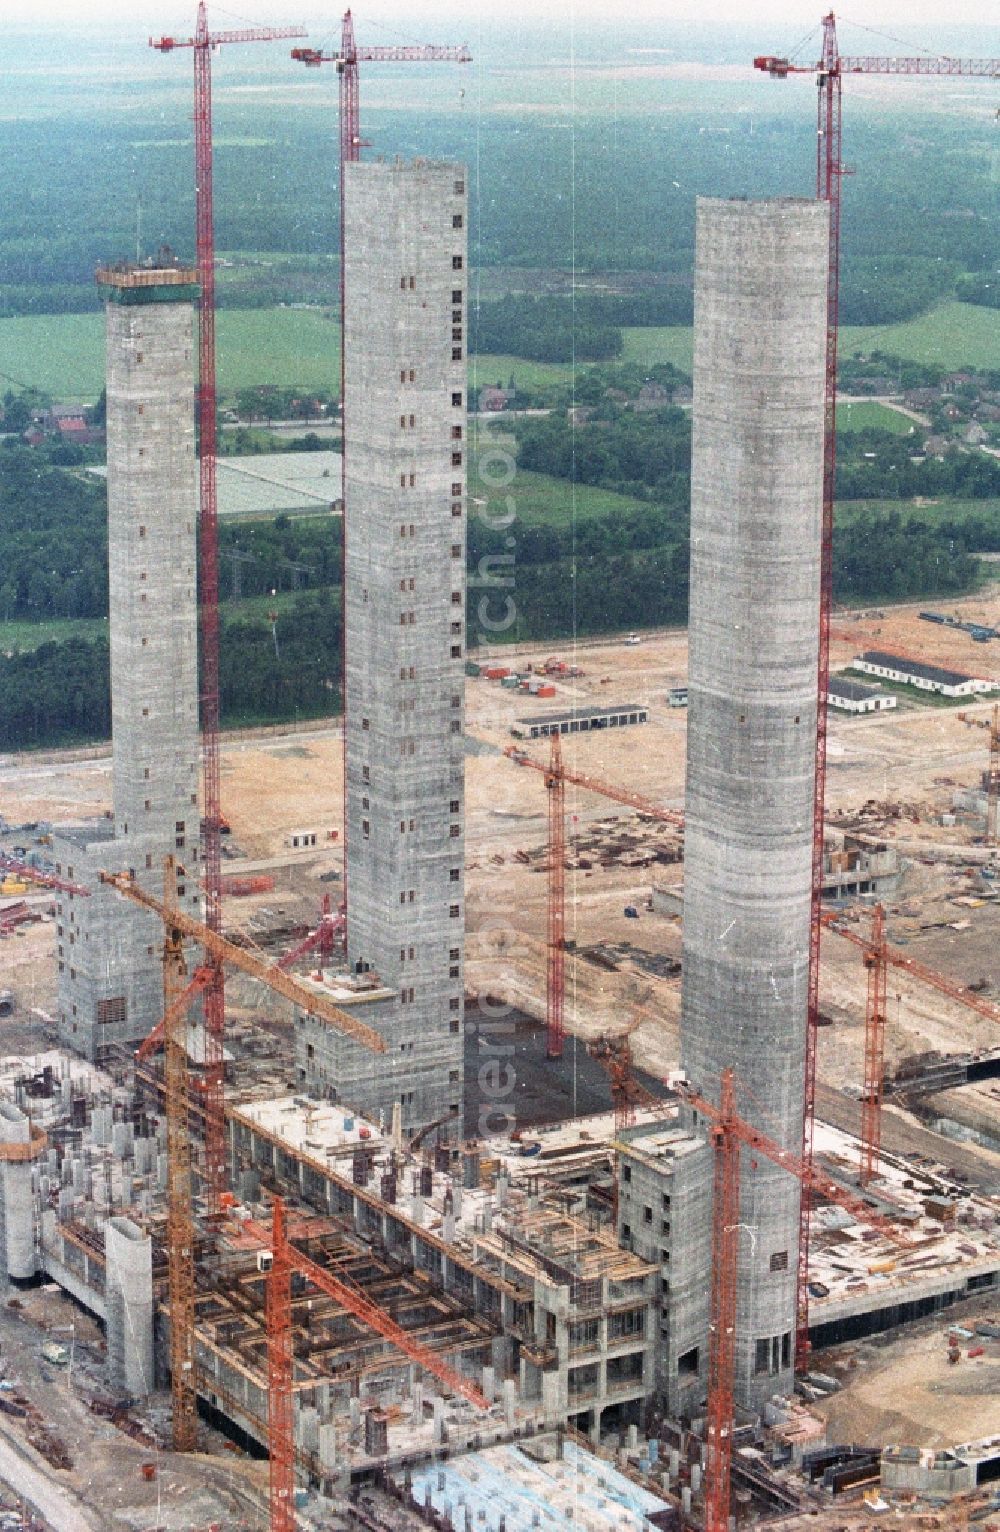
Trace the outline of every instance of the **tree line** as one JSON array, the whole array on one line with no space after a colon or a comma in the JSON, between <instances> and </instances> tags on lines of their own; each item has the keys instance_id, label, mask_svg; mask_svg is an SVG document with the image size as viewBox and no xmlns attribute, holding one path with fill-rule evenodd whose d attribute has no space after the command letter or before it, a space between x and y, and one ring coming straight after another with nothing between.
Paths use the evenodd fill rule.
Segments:
<instances>
[{"instance_id":1,"label":"tree line","mask_svg":"<svg viewBox=\"0 0 1000 1532\"><path fill-rule=\"evenodd\" d=\"M274 628L265 618L222 618L220 637L220 705L223 724L232 726L330 715L340 710L341 620L339 598L327 591L299 597L292 610L279 616ZM0 656L0 749L24 749L67 745L109 738L111 729L110 656L107 636L89 640L78 638L47 642L28 652Z\"/></svg>"}]
</instances>

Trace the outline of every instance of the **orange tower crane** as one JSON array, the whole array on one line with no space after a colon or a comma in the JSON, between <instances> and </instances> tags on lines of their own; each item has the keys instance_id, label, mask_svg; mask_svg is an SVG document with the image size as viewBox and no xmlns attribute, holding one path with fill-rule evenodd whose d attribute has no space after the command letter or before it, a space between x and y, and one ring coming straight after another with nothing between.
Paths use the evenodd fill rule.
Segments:
<instances>
[{"instance_id":1,"label":"orange tower crane","mask_svg":"<svg viewBox=\"0 0 1000 1532\"><path fill-rule=\"evenodd\" d=\"M586 774L567 770L562 760L560 734L554 731L550 736L550 758L548 766L515 747L505 747L504 754L518 765L529 767L541 773L548 791L548 957L546 1003L547 1025L547 1058L557 1059L562 1056L564 1036L565 868L565 783L570 783L636 809L660 822L683 828L684 813L664 808L637 794Z\"/></svg>"},{"instance_id":2,"label":"orange tower crane","mask_svg":"<svg viewBox=\"0 0 1000 1532\"><path fill-rule=\"evenodd\" d=\"M733 1429L739 1238L739 1183L741 1147L765 1156L807 1185L813 1194L836 1204L901 1246L907 1243L906 1236L862 1199L848 1191L801 1156L791 1152L741 1118L736 1111L734 1075L731 1069L722 1074L719 1105L710 1102L688 1087L678 1086L679 1095L707 1122L710 1142L715 1148L712 1281L709 1341L709 1386L707 1406L707 1435L708 1457L705 1486L705 1532L728 1532Z\"/></svg>"},{"instance_id":3,"label":"orange tower crane","mask_svg":"<svg viewBox=\"0 0 1000 1532\"><path fill-rule=\"evenodd\" d=\"M200 488L199 561L203 791L202 831L206 925L211 932L221 932L221 838L218 562L217 479L217 416L211 57L220 45L304 36L299 28L258 28L209 32L204 0L199 0L195 36L183 39L166 36L149 40L150 46L164 54L180 47L193 49L194 78L196 246L200 291L198 404ZM210 1206L216 1211L225 1183L223 1092L224 977L221 965L212 963L205 955L213 976L205 995L206 1179Z\"/></svg>"},{"instance_id":4,"label":"orange tower crane","mask_svg":"<svg viewBox=\"0 0 1000 1532\"><path fill-rule=\"evenodd\" d=\"M862 1098L860 1184L865 1187L878 1172L881 1147L881 1121L884 1085L884 1045L887 1008L887 960L883 906L877 905L873 912L871 939L863 951L863 960L868 972L864 1060L864 1092Z\"/></svg>"},{"instance_id":5,"label":"orange tower crane","mask_svg":"<svg viewBox=\"0 0 1000 1532\"><path fill-rule=\"evenodd\" d=\"M548 793L548 879L547 930L548 952L546 998L547 1032L546 1052L549 1059L561 1059L564 1043L565 944L565 778L562 763L560 738L557 733L551 736L551 760L543 781Z\"/></svg>"},{"instance_id":6,"label":"orange tower crane","mask_svg":"<svg viewBox=\"0 0 1000 1532\"><path fill-rule=\"evenodd\" d=\"M177 866L172 856L165 860L164 897L161 902L139 885L130 873L101 873L101 881L161 917L164 924L164 1017L138 1053L145 1058L152 1049L154 1037L166 1042L165 1093L168 1145L168 1266L171 1324L171 1379L174 1448L189 1451L196 1445L196 1383L194 1337L194 1223L191 1180L190 1100L185 1020L194 998L213 983L215 969L229 962L373 1051L385 1052L386 1044L379 1034L282 970L230 942L182 910L177 903ZM188 983L183 947L185 939L200 942L209 961L197 970Z\"/></svg>"},{"instance_id":7,"label":"orange tower crane","mask_svg":"<svg viewBox=\"0 0 1000 1532\"><path fill-rule=\"evenodd\" d=\"M446 1388L485 1412L490 1404L478 1388L417 1339L407 1333L391 1317L360 1290L332 1274L290 1243L283 1200L274 1198L271 1230L249 1221L241 1226L270 1249L271 1261L267 1282L266 1306L269 1388L268 1430L270 1465L270 1532L295 1532L293 1412L292 1408L293 1358L291 1328L291 1273L295 1271L444 1384Z\"/></svg>"},{"instance_id":8,"label":"orange tower crane","mask_svg":"<svg viewBox=\"0 0 1000 1532\"><path fill-rule=\"evenodd\" d=\"M346 416L345 381L345 164L358 161L365 143L360 132L360 87L359 66L361 62L415 63L430 62L471 62L472 56L467 46L434 45L374 46L359 47L356 42L352 12L348 8L342 20L340 53L327 53L311 48L292 49L292 58L312 69L329 62L335 65L339 78L339 269L341 324L340 372L341 376L342 472L342 589L347 587L343 578L346 567L346 545L348 524L346 500ZM342 704L345 727L344 738L346 750L347 663L346 634L342 650ZM347 900L347 772L344 776L344 899Z\"/></svg>"},{"instance_id":9,"label":"orange tower crane","mask_svg":"<svg viewBox=\"0 0 1000 1532\"><path fill-rule=\"evenodd\" d=\"M828 203L830 212L827 308L826 375L819 649L817 684L818 701L813 824L812 889L803 1144L805 1162L811 1161L815 1113L823 859L823 834L827 745L827 695L829 678L832 599L832 556L836 463L836 410L840 264L841 181L846 171L842 161L842 78L850 74L943 76L1000 77L1000 59L966 59L931 57L840 56L833 11L823 16L821 57L817 63L803 66L782 57L767 55L754 58L754 67L783 80L792 74L815 74L818 86L816 194ZM802 1366L808 1352L808 1305L809 1189L806 1185L801 1202L796 1356Z\"/></svg>"},{"instance_id":10,"label":"orange tower crane","mask_svg":"<svg viewBox=\"0 0 1000 1532\"><path fill-rule=\"evenodd\" d=\"M1000 1006L972 990L957 984L888 943L885 932L884 908L877 904L872 911L872 928L868 937L840 923L842 916L839 911L824 912L822 925L861 948L868 975L864 1055L864 1087L861 1123L861 1183L865 1186L878 1171L881 1146L881 1120L884 1095L884 1039L887 1010L886 990L888 968L892 966L910 974L949 998L995 1023L1000 1023Z\"/></svg>"},{"instance_id":11,"label":"orange tower crane","mask_svg":"<svg viewBox=\"0 0 1000 1532\"><path fill-rule=\"evenodd\" d=\"M190 1120L186 1039L186 1007L178 1003L188 992L182 934L173 923L177 908L177 875L173 864L166 869L164 895L165 939L163 957L164 986L165 1080L168 1167L167 1172L168 1217L167 1221L170 1322L170 1355L173 1449L192 1452L196 1444L197 1410L194 1327L195 1321L194 1226L192 1195Z\"/></svg>"},{"instance_id":12,"label":"orange tower crane","mask_svg":"<svg viewBox=\"0 0 1000 1532\"><path fill-rule=\"evenodd\" d=\"M986 779L987 803L984 843L990 847L996 847L998 842L998 804L1000 800L1000 704L994 704L991 716L987 718L976 718L961 711L957 716L961 721L971 727L979 727L989 731L989 764Z\"/></svg>"},{"instance_id":13,"label":"orange tower crane","mask_svg":"<svg viewBox=\"0 0 1000 1532\"><path fill-rule=\"evenodd\" d=\"M270 1532L295 1532L294 1465L294 1417L293 1400L294 1362L291 1290L292 1263L283 1199L275 1198L272 1206L271 1263L266 1285L266 1316L268 1383L268 1422Z\"/></svg>"}]
</instances>

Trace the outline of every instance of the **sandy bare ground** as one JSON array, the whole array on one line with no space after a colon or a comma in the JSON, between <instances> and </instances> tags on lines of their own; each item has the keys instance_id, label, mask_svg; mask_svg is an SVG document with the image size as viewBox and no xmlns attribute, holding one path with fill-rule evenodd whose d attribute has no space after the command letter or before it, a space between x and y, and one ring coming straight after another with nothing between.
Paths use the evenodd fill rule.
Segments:
<instances>
[{"instance_id":1,"label":"sandy bare ground","mask_svg":"<svg viewBox=\"0 0 1000 1532\"><path fill-rule=\"evenodd\" d=\"M582 643L556 651L586 673L557 683L557 699L543 702L478 679L467 682L467 909L469 986L508 997L539 1018L544 1015L546 908L546 794L541 776L502 757L519 719L574 702L641 702L650 709L648 725L564 739L566 766L673 806L683 806L686 737L685 711L667 706L667 691L686 678L687 634L671 630L629 647L620 640ZM568 1024L585 1035L621 1028L648 1013L633 1038L635 1057L657 1074L677 1062L678 985L645 969L645 955L680 956L680 924L644 910L651 884L679 881L682 867L595 866L567 872L567 935L579 950L601 943L631 943L639 955L614 973L572 954L567 961ZM920 820L894 823L885 833L972 859L975 826L936 824L957 785L973 785L986 763L986 732L960 723L954 710L906 705L890 714L864 719L831 718L827 811L853 813L870 798L903 800ZM316 854L277 871L280 897L299 895L310 909L325 889L317 875L340 869L343 811L342 741L339 727L318 727L315 732L227 743L223 752L223 804L233 827L232 844L245 858L263 863L286 857L289 830L312 827L320 836ZM890 935L913 942L912 953L963 980L1000 978L994 953L995 909L961 909L952 900L967 887L966 868L925 865L915 857L890 914ZM111 802L109 762L0 759L0 810L9 819L76 819L105 812ZM864 647L878 646L976 672L1000 667L1000 649L971 643L966 634L921 621L917 604L870 616L836 615L833 661L842 666ZM830 1084L851 1086L860 1083L866 978L858 950L832 935L824 939L823 1005L835 1023L823 1032L819 1067ZM982 1043L990 1025L908 977L891 974L887 1060L932 1048L951 1051ZM52 1000L51 939L40 935L0 945L0 977L11 968L40 1005ZM585 837L611 819L637 824L627 808L570 784L567 789L568 837ZM1000 588L948 607L966 617L992 620ZM553 649L520 645L516 663L541 662ZM230 902L231 919L245 919L255 902ZM543 760L547 746L537 741L524 747ZM640 908L639 921L624 918L627 903ZM988 706L974 703L967 711L985 715Z\"/></svg>"}]
</instances>

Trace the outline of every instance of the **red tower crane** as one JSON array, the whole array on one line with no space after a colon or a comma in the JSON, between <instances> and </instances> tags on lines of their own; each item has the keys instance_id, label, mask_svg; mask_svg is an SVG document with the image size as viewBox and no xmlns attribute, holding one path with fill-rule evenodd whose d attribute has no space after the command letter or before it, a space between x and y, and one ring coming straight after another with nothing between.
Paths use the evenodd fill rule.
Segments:
<instances>
[{"instance_id":1,"label":"red tower crane","mask_svg":"<svg viewBox=\"0 0 1000 1532\"><path fill-rule=\"evenodd\" d=\"M320 921L315 929L280 958L277 965L281 969L290 968L299 958L314 950L318 951L321 965L331 960L336 942L342 937L345 925L345 914L342 904L335 916L332 912L330 896L326 894L323 898Z\"/></svg>"},{"instance_id":2,"label":"red tower crane","mask_svg":"<svg viewBox=\"0 0 1000 1532\"><path fill-rule=\"evenodd\" d=\"M864 1061L864 1092L862 1098L860 1184L865 1187L878 1172L881 1146L881 1119L884 1084L884 1045L887 1005L887 958L883 908L879 904L873 911L871 939L862 956L868 973Z\"/></svg>"},{"instance_id":3,"label":"red tower crane","mask_svg":"<svg viewBox=\"0 0 1000 1532\"><path fill-rule=\"evenodd\" d=\"M559 733L551 735L551 759L544 780L548 795L548 859L547 941L548 945L546 999L546 1054L549 1059L561 1059L564 1045L565 940L565 782Z\"/></svg>"},{"instance_id":4,"label":"red tower crane","mask_svg":"<svg viewBox=\"0 0 1000 1532\"><path fill-rule=\"evenodd\" d=\"M828 203L830 212L827 306L826 375L819 652L817 686L818 699L813 826L812 890L803 1143L803 1158L811 1163L815 1113L823 859L823 832L827 743L826 695L829 676L830 621L832 608L832 552L836 459L836 405L841 206L842 157L842 78L849 74L1000 77L1000 59L967 59L918 57L840 56L834 15L832 11L822 18L822 55L816 64L794 65L786 58L767 55L754 58L754 67L782 80L793 74L816 74L818 91L816 196ZM801 1204L796 1362L804 1366L808 1351L809 1189L805 1186Z\"/></svg>"},{"instance_id":5,"label":"red tower crane","mask_svg":"<svg viewBox=\"0 0 1000 1532\"><path fill-rule=\"evenodd\" d=\"M906 1236L865 1201L813 1167L813 1163L787 1150L736 1114L734 1075L731 1069L722 1074L719 1105L707 1100L686 1086L677 1087L679 1095L708 1123L709 1141L716 1148L713 1203L712 1283L709 1340L709 1381L707 1407L708 1459L705 1484L705 1532L728 1532L733 1429L739 1239L739 1183L741 1146L767 1158L798 1178L803 1188L844 1208L856 1219L877 1230L900 1246L908 1243Z\"/></svg>"},{"instance_id":6,"label":"red tower crane","mask_svg":"<svg viewBox=\"0 0 1000 1532\"><path fill-rule=\"evenodd\" d=\"M548 792L548 953L546 1003L547 1027L547 1058L556 1059L562 1056L564 1040L565 866L565 783L569 783L634 808L660 822L683 828L684 818L682 812L664 808L641 796L586 774L567 770L562 761L560 735L556 731L550 735L550 758L548 766L515 747L507 747L503 753L517 763L542 773Z\"/></svg>"},{"instance_id":7,"label":"red tower crane","mask_svg":"<svg viewBox=\"0 0 1000 1532\"><path fill-rule=\"evenodd\" d=\"M213 50L222 45L304 36L298 28L254 28L216 32L208 30L205 0L199 0L195 37L182 39L166 36L149 40L150 46L165 54L183 46L193 49L197 266L200 286L198 404L200 485L199 562L203 792L202 842L205 896L205 923L212 932L221 932L221 838L218 565L217 490L216 479L217 417L211 60ZM210 1207L216 1211L226 1181L223 1109L223 1043L225 1000L223 968L205 953L214 977L205 994L205 1173Z\"/></svg>"},{"instance_id":8,"label":"red tower crane","mask_svg":"<svg viewBox=\"0 0 1000 1532\"><path fill-rule=\"evenodd\" d=\"M841 911L823 913L822 923L838 935L860 947L868 974L864 1055L864 1091L862 1099L860 1181L865 1186L878 1171L881 1145L881 1118L884 1095L884 1039L887 1010L886 992L888 969L894 967L912 975L940 993L991 1021L1000 1024L1000 1006L975 991L960 985L887 942L883 907L877 904L872 911L872 927L868 937L843 925Z\"/></svg>"},{"instance_id":9,"label":"red tower crane","mask_svg":"<svg viewBox=\"0 0 1000 1532\"><path fill-rule=\"evenodd\" d=\"M412 1362L426 1369L450 1390L484 1411L490 1406L482 1392L413 1335L406 1333L387 1312L358 1289L324 1268L290 1243L284 1203L279 1197L273 1201L271 1230L249 1221L241 1225L243 1231L260 1239L270 1249L271 1259L266 1288L266 1310L269 1392L268 1411L268 1440L270 1463L270 1532L295 1532L293 1415L292 1400L293 1374L291 1280L293 1270L402 1352Z\"/></svg>"},{"instance_id":10,"label":"red tower crane","mask_svg":"<svg viewBox=\"0 0 1000 1532\"><path fill-rule=\"evenodd\" d=\"M335 64L339 77L339 274L341 325L341 362L342 548L342 589L345 587L347 521L346 492L345 310L345 164L360 160L361 148L365 146L360 130L360 62L471 62L472 56L466 45L421 45L357 47L352 13L349 8L343 16L340 53L328 54L313 48L292 49L292 58L314 69L327 62ZM344 900L346 909L348 816L347 809L347 770L344 774ZM345 633L342 654L342 703L346 741L347 662Z\"/></svg>"},{"instance_id":11,"label":"red tower crane","mask_svg":"<svg viewBox=\"0 0 1000 1532\"><path fill-rule=\"evenodd\" d=\"M90 889L39 870L20 860L0 851L0 878L8 874L14 878L42 887L85 897L89 897L91 893Z\"/></svg>"}]
</instances>

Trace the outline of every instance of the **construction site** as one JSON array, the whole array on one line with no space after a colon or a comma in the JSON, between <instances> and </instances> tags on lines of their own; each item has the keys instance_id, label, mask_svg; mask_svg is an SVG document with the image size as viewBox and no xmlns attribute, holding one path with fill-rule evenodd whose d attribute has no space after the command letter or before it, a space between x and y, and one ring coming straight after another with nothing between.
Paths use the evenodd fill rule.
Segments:
<instances>
[{"instance_id":1,"label":"construction site","mask_svg":"<svg viewBox=\"0 0 1000 1532\"><path fill-rule=\"evenodd\" d=\"M986 584L938 620L915 606L848 612L832 607L841 72L887 72L907 60L841 60L828 16L820 75L818 196L697 202L689 626L563 648L498 644L466 622L466 523L481 514L467 402L468 172L463 164L362 157L359 63L468 57L467 49L359 48L348 12L338 54L295 48L304 66L335 65L340 91L344 581L344 715L295 728L220 730L210 58L218 45L299 36L288 29L210 33L202 4L194 37L152 42L194 54L197 256L102 264L96 276L105 307L113 741L109 747L0 758L0 1475L12 1493L0 1525L144 1532L584 1528L1000 1527L1000 971L997 960L1000 669L982 633L1000 593ZM498 451L504 436L480 426L479 451Z\"/></svg>"}]
</instances>

